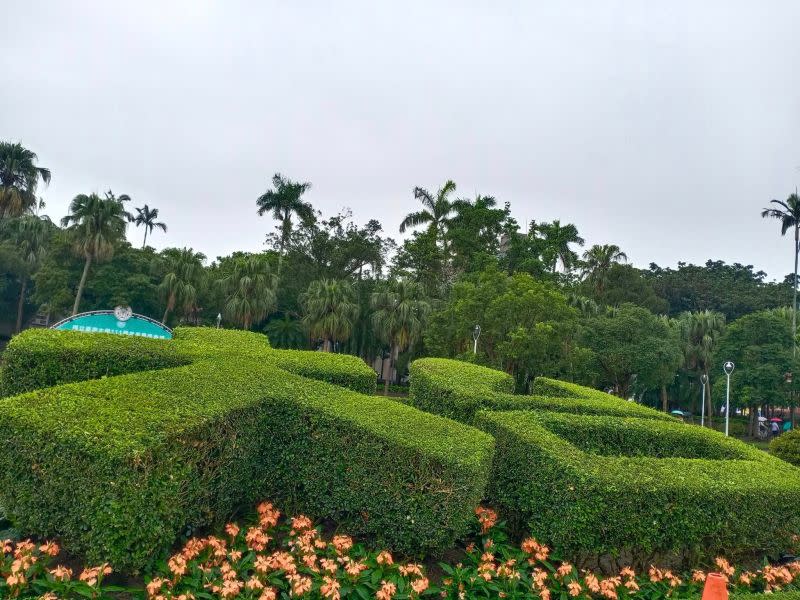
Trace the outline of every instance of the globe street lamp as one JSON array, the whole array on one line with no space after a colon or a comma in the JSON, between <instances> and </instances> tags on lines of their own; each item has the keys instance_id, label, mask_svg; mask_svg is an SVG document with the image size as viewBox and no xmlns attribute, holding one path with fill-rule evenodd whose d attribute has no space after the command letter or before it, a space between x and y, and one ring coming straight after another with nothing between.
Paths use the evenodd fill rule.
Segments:
<instances>
[{"instance_id":1,"label":"globe street lamp","mask_svg":"<svg viewBox=\"0 0 800 600\"><path fill-rule=\"evenodd\" d=\"M734 363L731 361L726 361L723 366L723 369L727 377L726 398L725 421L725 436L729 436L729 426L730 404L730 377L735 367Z\"/></svg>"},{"instance_id":2,"label":"globe street lamp","mask_svg":"<svg viewBox=\"0 0 800 600\"><path fill-rule=\"evenodd\" d=\"M704 372L700 377L702 388L701 413L701 427L705 426L704 425L705 407L705 396L707 380L708 380L707 376Z\"/></svg>"},{"instance_id":3,"label":"globe street lamp","mask_svg":"<svg viewBox=\"0 0 800 600\"><path fill-rule=\"evenodd\" d=\"M477 342L479 337L481 333L481 326L476 324L475 328L473 329L472 336L474 341L473 352L475 355L477 352Z\"/></svg>"}]
</instances>

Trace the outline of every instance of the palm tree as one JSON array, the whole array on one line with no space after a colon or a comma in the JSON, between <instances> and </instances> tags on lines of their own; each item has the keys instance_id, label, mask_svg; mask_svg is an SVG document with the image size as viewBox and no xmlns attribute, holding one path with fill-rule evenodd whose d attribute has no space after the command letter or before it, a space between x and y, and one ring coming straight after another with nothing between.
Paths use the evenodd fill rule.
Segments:
<instances>
[{"instance_id":1,"label":"palm tree","mask_svg":"<svg viewBox=\"0 0 800 600\"><path fill-rule=\"evenodd\" d=\"M786 201L774 199L770 202L777 207L763 209L761 213L762 218L774 218L781 221L781 235L783 236L792 228L794 235L794 246L793 250L794 268L794 278L792 312L793 351L796 355L796 342L797 322L796 318L798 285L798 252L800 252L800 197L796 191L788 197Z\"/></svg>"},{"instance_id":2,"label":"palm tree","mask_svg":"<svg viewBox=\"0 0 800 600\"><path fill-rule=\"evenodd\" d=\"M72 314L77 314L89 271L92 263L109 259L113 256L115 244L125 237L126 224L132 216L124 209L123 202L129 199L124 195L117 198L109 191L103 199L96 194L81 194L72 199L69 209L70 213L61 220L62 226L69 227L76 253L85 258L85 264L76 294Z\"/></svg>"},{"instance_id":3,"label":"palm tree","mask_svg":"<svg viewBox=\"0 0 800 600\"><path fill-rule=\"evenodd\" d=\"M454 210L454 203L449 200L449 196L456 190L456 185L452 180L448 180L438 191L435 197L427 190L416 186L413 191L415 199L420 200L423 205L423 210L408 214L401 223L399 230L402 234L408 229L427 223L429 232L433 235L435 241L443 240L449 218Z\"/></svg>"},{"instance_id":4,"label":"palm tree","mask_svg":"<svg viewBox=\"0 0 800 600\"><path fill-rule=\"evenodd\" d=\"M159 292L166 303L165 311L161 322L166 324L170 312L176 309L184 313L192 309L196 301L198 290L204 278L203 262L206 258L204 254L194 251L190 248L164 250L162 254L165 258L166 272L159 287Z\"/></svg>"},{"instance_id":5,"label":"palm tree","mask_svg":"<svg viewBox=\"0 0 800 600\"><path fill-rule=\"evenodd\" d=\"M225 312L227 317L239 324L246 330L250 329L253 323L264 319L274 308L276 301L276 291L277 277L273 273L266 256L261 254L243 256L235 261L232 273L218 281L225 294Z\"/></svg>"},{"instance_id":6,"label":"palm tree","mask_svg":"<svg viewBox=\"0 0 800 600\"><path fill-rule=\"evenodd\" d=\"M372 323L376 335L389 346L389 372L390 374L400 353L408 348L420 338L431 309L430 305L424 297L421 286L415 282L398 280L390 283L384 290L374 292L371 297ZM390 377L386 375L384 393L388 395Z\"/></svg>"},{"instance_id":7,"label":"palm tree","mask_svg":"<svg viewBox=\"0 0 800 600\"><path fill-rule=\"evenodd\" d=\"M678 331L684 358L684 365L687 371L696 373L698 375L705 375L705 387L706 407L705 411L711 425L713 421L710 373L716 346L724 331L725 325L725 318L723 314L714 311L704 310L706 311L689 312L683 313L678 320Z\"/></svg>"},{"instance_id":8,"label":"palm tree","mask_svg":"<svg viewBox=\"0 0 800 600\"><path fill-rule=\"evenodd\" d=\"M340 280L322 279L311 282L306 292L301 296L300 301L305 313L303 320L313 338L323 338L323 351L328 352L333 351L335 342L348 340L359 314L359 309L352 286L346 281Z\"/></svg>"},{"instance_id":9,"label":"palm tree","mask_svg":"<svg viewBox=\"0 0 800 600\"><path fill-rule=\"evenodd\" d=\"M137 213L133 220L134 223L137 228L142 224L144 227L144 238L142 248L143 250L146 246L146 241L148 233L152 233L154 228L158 228L167 233L167 227L165 223L156 221L158 217L159 211L156 207L152 209L146 204L140 208L136 207L135 209Z\"/></svg>"},{"instance_id":10,"label":"palm tree","mask_svg":"<svg viewBox=\"0 0 800 600\"><path fill-rule=\"evenodd\" d=\"M271 212L274 219L280 223L280 231L278 275L280 275L282 262L292 231L292 216L296 215L305 224L313 223L315 219L313 208L311 204L302 201L303 194L311 188L311 183L298 183L284 177L277 172L273 177L272 181L274 189L269 189L256 200L259 215L263 216L266 212Z\"/></svg>"},{"instance_id":11,"label":"palm tree","mask_svg":"<svg viewBox=\"0 0 800 600\"><path fill-rule=\"evenodd\" d=\"M605 245L594 245L583 254L584 263L583 272L585 277L594 287L595 291L598 295L602 294L608 281L608 274L613 264L619 263L627 261L627 256L617 245L611 244Z\"/></svg>"},{"instance_id":12,"label":"palm tree","mask_svg":"<svg viewBox=\"0 0 800 600\"><path fill-rule=\"evenodd\" d=\"M36 190L40 179L47 185L52 177L48 168L36 167L37 155L23 147L20 143L0 142L0 219L19 216L36 207L37 203Z\"/></svg>"},{"instance_id":13,"label":"palm tree","mask_svg":"<svg viewBox=\"0 0 800 600\"><path fill-rule=\"evenodd\" d=\"M10 240L14 246L22 261L23 269L20 274L20 290L18 302L15 332L21 332L25 296L30 275L40 263L46 253L48 241L55 227L47 216L39 217L32 215L25 215L18 218L7 221L4 229L8 232Z\"/></svg>"},{"instance_id":14,"label":"palm tree","mask_svg":"<svg viewBox=\"0 0 800 600\"><path fill-rule=\"evenodd\" d=\"M560 262L566 273L574 266L578 259L578 255L571 249L572 243L582 247L586 241L579 235L575 225L569 224L562 226L559 220L555 220L551 223L543 223L537 226L537 231L543 236L546 258L552 273L556 272L558 262Z\"/></svg>"},{"instance_id":15,"label":"palm tree","mask_svg":"<svg viewBox=\"0 0 800 600\"><path fill-rule=\"evenodd\" d=\"M278 348L301 348L307 340L300 320L293 318L290 313L285 313L279 318L275 318L269 321L263 330L267 335L271 345Z\"/></svg>"}]
</instances>

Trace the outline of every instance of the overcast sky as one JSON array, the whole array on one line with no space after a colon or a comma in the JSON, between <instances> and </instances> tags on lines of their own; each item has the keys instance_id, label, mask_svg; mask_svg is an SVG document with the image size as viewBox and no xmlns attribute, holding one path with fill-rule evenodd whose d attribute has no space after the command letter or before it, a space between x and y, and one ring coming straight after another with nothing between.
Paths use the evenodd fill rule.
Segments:
<instances>
[{"instance_id":1,"label":"overcast sky","mask_svg":"<svg viewBox=\"0 0 800 600\"><path fill-rule=\"evenodd\" d=\"M459 195L489 194L510 205L520 223L555 219L576 224L588 243L618 243L637 266L721 259L755 265L777 278L792 270L791 241L779 237L778 223L762 221L758 211L772 198L785 198L800 181L800 1L581 2L277 2L61 1L5 0L0 28L3 92L0 98L0 137L29 146L53 173L51 185L43 190L49 215L60 219L74 194L111 189L158 208L170 231L152 236L155 247L189 245L213 258L237 249L260 250L273 222L255 215L255 199L268 188L273 172L314 183L307 199L328 215L349 206L360 223L376 217L395 238L402 215L417 208L411 192L415 184L434 190L450 177L457 182Z\"/></svg>"}]
</instances>

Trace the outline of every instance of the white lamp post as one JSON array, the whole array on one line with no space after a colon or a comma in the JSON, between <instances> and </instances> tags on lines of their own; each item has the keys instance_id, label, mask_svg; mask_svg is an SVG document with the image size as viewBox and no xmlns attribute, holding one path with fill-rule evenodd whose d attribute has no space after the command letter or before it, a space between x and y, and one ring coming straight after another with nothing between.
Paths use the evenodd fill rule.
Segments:
<instances>
[{"instance_id":1,"label":"white lamp post","mask_svg":"<svg viewBox=\"0 0 800 600\"><path fill-rule=\"evenodd\" d=\"M472 333L473 341L474 339L473 353L476 354L477 352L477 342L479 337L481 333L481 329L480 325L476 325Z\"/></svg>"},{"instance_id":2,"label":"white lamp post","mask_svg":"<svg viewBox=\"0 0 800 600\"><path fill-rule=\"evenodd\" d=\"M705 407L705 396L707 380L707 376L704 372L700 377L702 388L701 413L701 427L705 426L704 425Z\"/></svg>"},{"instance_id":3,"label":"white lamp post","mask_svg":"<svg viewBox=\"0 0 800 600\"><path fill-rule=\"evenodd\" d=\"M217 317L216 318L217 328L220 328L222 317L221 313L218 313Z\"/></svg>"},{"instance_id":4,"label":"white lamp post","mask_svg":"<svg viewBox=\"0 0 800 600\"><path fill-rule=\"evenodd\" d=\"M725 421L725 436L729 436L729 427L730 405L730 377L735 367L734 363L731 361L726 361L723 366L723 369L727 377L726 398Z\"/></svg>"}]
</instances>

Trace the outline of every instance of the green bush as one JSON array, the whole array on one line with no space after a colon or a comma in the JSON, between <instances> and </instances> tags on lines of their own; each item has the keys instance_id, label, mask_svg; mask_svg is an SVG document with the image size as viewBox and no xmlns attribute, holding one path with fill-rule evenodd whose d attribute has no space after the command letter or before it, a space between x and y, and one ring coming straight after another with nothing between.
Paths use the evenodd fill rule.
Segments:
<instances>
[{"instance_id":1,"label":"green bush","mask_svg":"<svg viewBox=\"0 0 800 600\"><path fill-rule=\"evenodd\" d=\"M783 460L796 466L800 467L800 428L795 430L785 433L772 440L769 447L770 452L775 456Z\"/></svg>"},{"instance_id":2,"label":"green bush","mask_svg":"<svg viewBox=\"0 0 800 600\"><path fill-rule=\"evenodd\" d=\"M673 422L611 416L582 416L534 411L496 412L480 411L475 422L496 439L496 451L488 495L521 526L552 545L564 556L629 552L634 556L669 554L704 556L778 552L790 547L792 536L800 531L800 471L752 447L712 431Z\"/></svg>"},{"instance_id":3,"label":"green bush","mask_svg":"<svg viewBox=\"0 0 800 600\"><path fill-rule=\"evenodd\" d=\"M274 350L271 354L271 359L281 368L295 374L317 380L324 381L366 394L375 394L377 378L376 372L358 357L349 355L291 350Z\"/></svg>"},{"instance_id":4,"label":"green bush","mask_svg":"<svg viewBox=\"0 0 800 600\"><path fill-rule=\"evenodd\" d=\"M115 335L74 335L70 332L46 329L13 337L2 355L4 367L0 371L0 389L8 396L55 385L145 370L172 367L188 363L188 358L175 351L169 341L139 337L121 338Z\"/></svg>"},{"instance_id":5,"label":"green bush","mask_svg":"<svg viewBox=\"0 0 800 600\"><path fill-rule=\"evenodd\" d=\"M448 359L427 358L415 361L411 366L410 404L420 409L471 424L479 410L540 410L592 415L615 415L623 417L638 417L675 422L674 417L634 403L625 401L605 393L578 385L542 378L536 378L533 388L534 396L513 395L514 382L511 376L503 372L472 364Z\"/></svg>"},{"instance_id":6,"label":"green bush","mask_svg":"<svg viewBox=\"0 0 800 600\"><path fill-rule=\"evenodd\" d=\"M7 379L22 386L96 377L142 367L150 370L39 389L0 400L0 501L17 527L27 534L60 537L72 552L85 555L90 561L110 560L116 567L128 571L146 568L163 555L181 534L227 519L240 507L268 497L317 517L334 519L352 533L369 535L375 542L409 553L438 551L451 546L467 527L472 508L480 501L487 481L493 453L493 440L485 433L384 398L366 395L288 372L292 369L366 390L366 379L357 372L350 380L341 373L355 365L349 357L271 351L263 335L214 329L178 328L174 341L161 342L162 353L146 360L130 358L121 369L114 361L144 349L139 338L69 332L27 331L13 340L13 359L6 363ZM51 365L34 378L18 372L35 361L26 357L26 349ZM61 346L80 349L81 360L71 359ZM102 358L91 359L95 347Z\"/></svg>"},{"instance_id":7,"label":"green bush","mask_svg":"<svg viewBox=\"0 0 800 600\"><path fill-rule=\"evenodd\" d=\"M754 593L739 593L730 595L731 600L800 600L800 591L788 591L786 592L769 592L756 594Z\"/></svg>"}]
</instances>

